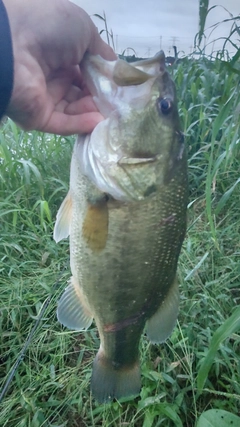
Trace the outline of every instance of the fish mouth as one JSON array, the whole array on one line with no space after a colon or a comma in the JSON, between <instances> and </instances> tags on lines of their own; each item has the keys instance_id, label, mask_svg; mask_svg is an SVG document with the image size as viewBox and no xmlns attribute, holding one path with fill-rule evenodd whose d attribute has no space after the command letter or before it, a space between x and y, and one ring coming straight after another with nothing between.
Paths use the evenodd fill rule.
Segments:
<instances>
[{"instance_id":1,"label":"fish mouth","mask_svg":"<svg viewBox=\"0 0 240 427\"><path fill-rule=\"evenodd\" d=\"M144 164L148 163L152 163L158 160L159 156L160 155L157 155L153 156L152 154L142 153L138 153L132 157L121 157L119 161L118 162L119 166L132 165Z\"/></svg>"}]
</instances>

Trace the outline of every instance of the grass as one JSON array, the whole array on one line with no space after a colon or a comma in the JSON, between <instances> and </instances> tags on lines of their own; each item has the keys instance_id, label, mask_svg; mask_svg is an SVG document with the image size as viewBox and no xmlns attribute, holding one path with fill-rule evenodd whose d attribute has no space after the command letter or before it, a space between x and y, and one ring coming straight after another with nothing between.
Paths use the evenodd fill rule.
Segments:
<instances>
[{"instance_id":1,"label":"grass","mask_svg":"<svg viewBox=\"0 0 240 427\"><path fill-rule=\"evenodd\" d=\"M239 199L240 143L239 121L240 103L239 76L228 69L228 64L220 60L210 61L204 56L195 61L185 59L171 70L178 90L179 107L189 152L189 184L190 188L188 229L179 264L179 278L181 293L181 309L178 323L170 339L163 345L153 346L143 335L141 343L142 377L143 386L139 397L99 406L92 400L89 389L92 361L99 345L96 328L91 327L89 331L81 334L63 329L56 320L56 305L70 275L68 242L56 245L52 238L53 226L57 210L68 189L69 167L74 139L20 131L10 120L4 124L0 133L0 273L0 380L3 387L32 329L41 315L41 321L35 331L23 358L1 402L0 425L4 427L96 427L182 427L202 426L200 416L210 409L224 410L238 416L240 410L240 350L239 315L236 311L240 300L240 244Z\"/></svg>"}]
</instances>

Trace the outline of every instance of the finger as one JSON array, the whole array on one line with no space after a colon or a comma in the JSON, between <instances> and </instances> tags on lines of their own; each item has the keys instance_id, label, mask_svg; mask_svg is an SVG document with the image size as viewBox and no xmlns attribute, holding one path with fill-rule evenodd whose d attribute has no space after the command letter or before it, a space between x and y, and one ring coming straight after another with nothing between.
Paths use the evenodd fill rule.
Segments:
<instances>
[{"instance_id":1,"label":"finger","mask_svg":"<svg viewBox=\"0 0 240 427\"><path fill-rule=\"evenodd\" d=\"M96 112L85 113L77 115L69 115L58 111L54 111L48 122L40 128L36 129L43 132L52 133L67 136L75 134L87 133L91 133L97 124L104 119L100 113Z\"/></svg>"},{"instance_id":2,"label":"finger","mask_svg":"<svg viewBox=\"0 0 240 427\"><path fill-rule=\"evenodd\" d=\"M68 89L65 95L64 96L65 102L66 100L69 104L79 100L79 99L83 97L83 93L82 90L77 87L73 85L71 85Z\"/></svg>"},{"instance_id":3,"label":"finger","mask_svg":"<svg viewBox=\"0 0 240 427\"><path fill-rule=\"evenodd\" d=\"M56 105L61 99L65 99L69 102L75 101L75 100L79 99L82 93L81 89L79 88L81 80L81 75L80 70L78 66L74 66L67 69L55 70L47 80L47 91L50 96Z\"/></svg>"},{"instance_id":4,"label":"finger","mask_svg":"<svg viewBox=\"0 0 240 427\"><path fill-rule=\"evenodd\" d=\"M82 90L74 86L72 86L67 89L67 93L65 93L63 98L58 101L59 97L58 90L56 91L52 91L52 100L53 104L55 104L55 109L58 111L64 111L67 106L72 104L73 103L77 102L83 97ZM95 111L95 109L90 108L92 109L86 110L89 111ZM77 113L73 113L78 115L78 110ZM51 97L51 94L47 94L50 95ZM83 112L85 111L80 111Z\"/></svg>"},{"instance_id":5,"label":"finger","mask_svg":"<svg viewBox=\"0 0 240 427\"><path fill-rule=\"evenodd\" d=\"M74 101L68 104L64 111L66 114L75 115L91 112L97 112L98 110L93 100L92 96L88 95L90 96L86 96L76 101Z\"/></svg>"},{"instance_id":6,"label":"finger","mask_svg":"<svg viewBox=\"0 0 240 427\"><path fill-rule=\"evenodd\" d=\"M59 100L61 101L56 105L55 106L55 111L60 112L64 112L65 114L72 115L77 115L85 113L93 112L97 112L99 111L96 106L93 100L92 96L89 95L79 99L68 102L68 99L71 97L67 94L66 99Z\"/></svg>"},{"instance_id":7,"label":"finger","mask_svg":"<svg viewBox=\"0 0 240 427\"><path fill-rule=\"evenodd\" d=\"M117 59L117 55L116 55L111 47L102 40L97 30L92 37L92 39L89 48L89 52L93 54L100 55L105 59L108 60L115 60Z\"/></svg>"}]
</instances>

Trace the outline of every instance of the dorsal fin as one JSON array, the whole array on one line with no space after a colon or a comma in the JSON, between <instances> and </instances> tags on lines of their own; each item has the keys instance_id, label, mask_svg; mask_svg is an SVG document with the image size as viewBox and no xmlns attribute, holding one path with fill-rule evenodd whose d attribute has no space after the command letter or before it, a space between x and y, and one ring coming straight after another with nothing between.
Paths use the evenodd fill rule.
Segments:
<instances>
[{"instance_id":1,"label":"dorsal fin","mask_svg":"<svg viewBox=\"0 0 240 427\"><path fill-rule=\"evenodd\" d=\"M61 205L59 210L57 214L56 221L54 229L53 237L54 239L57 243L63 239L68 237L70 233L70 229L72 213L72 198L69 190L67 195Z\"/></svg>"}]
</instances>

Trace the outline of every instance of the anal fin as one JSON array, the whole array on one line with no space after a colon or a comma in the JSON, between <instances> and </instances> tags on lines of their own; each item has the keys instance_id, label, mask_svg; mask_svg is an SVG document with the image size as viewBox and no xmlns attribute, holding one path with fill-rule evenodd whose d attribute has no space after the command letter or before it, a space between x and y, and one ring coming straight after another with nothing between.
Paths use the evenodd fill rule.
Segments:
<instances>
[{"instance_id":1,"label":"anal fin","mask_svg":"<svg viewBox=\"0 0 240 427\"><path fill-rule=\"evenodd\" d=\"M65 290L58 303L57 315L59 322L70 329L77 330L84 330L88 329L92 322L93 318L91 313L84 300L84 297L76 280L72 276L71 283Z\"/></svg>"},{"instance_id":2,"label":"anal fin","mask_svg":"<svg viewBox=\"0 0 240 427\"><path fill-rule=\"evenodd\" d=\"M165 299L155 314L147 321L146 326L146 332L149 339L152 343L160 343L165 341L170 335L176 323L178 315L179 309L179 296L178 283L176 277Z\"/></svg>"}]
</instances>

